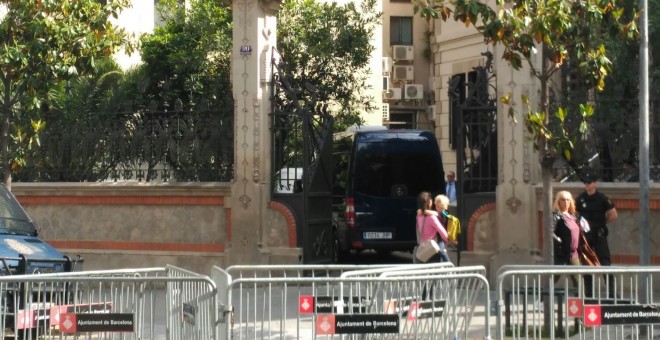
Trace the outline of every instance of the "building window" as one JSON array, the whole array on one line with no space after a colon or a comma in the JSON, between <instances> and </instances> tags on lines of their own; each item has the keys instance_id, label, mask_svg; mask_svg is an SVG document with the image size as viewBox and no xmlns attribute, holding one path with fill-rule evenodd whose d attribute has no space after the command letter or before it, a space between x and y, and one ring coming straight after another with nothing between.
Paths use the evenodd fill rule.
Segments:
<instances>
[{"instance_id":1,"label":"building window","mask_svg":"<svg viewBox=\"0 0 660 340\"><path fill-rule=\"evenodd\" d=\"M476 98L469 98L470 95L475 96L478 94L487 93L488 89L488 82L478 82L478 74L475 70L470 72L457 74L453 75L450 81L450 87L449 93L450 99L450 107L449 124L450 128L449 133L449 142L452 149L455 149L457 140L460 117L457 115L461 114L461 107L465 105L466 101L474 101ZM480 85L480 89L476 87Z\"/></svg>"},{"instance_id":2,"label":"building window","mask_svg":"<svg viewBox=\"0 0 660 340\"><path fill-rule=\"evenodd\" d=\"M390 17L390 45L413 45L413 17Z\"/></svg>"},{"instance_id":3,"label":"building window","mask_svg":"<svg viewBox=\"0 0 660 340\"><path fill-rule=\"evenodd\" d=\"M416 128L415 115L411 112L404 111L406 112L390 112L390 120L388 124L389 129L412 129Z\"/></svg>"}]
</instances>

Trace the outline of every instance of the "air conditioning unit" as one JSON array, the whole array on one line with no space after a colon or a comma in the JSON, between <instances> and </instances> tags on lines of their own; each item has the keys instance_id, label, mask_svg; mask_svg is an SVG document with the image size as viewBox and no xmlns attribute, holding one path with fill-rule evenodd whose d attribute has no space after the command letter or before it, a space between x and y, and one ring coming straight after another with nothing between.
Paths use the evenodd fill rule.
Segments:
<instances>
[{"instance_id":1,"label":"air conditioning unit","mask_svg":"<svg viewBox=\"0 0 660 340\"><path fill-rule=\"evenodd\" d=\"M392 51L393 59L396 61L411 61L414 59L413 46L399 45L393 45L392 47Z\"/></svg>"},{"instance_id":2,"label":"air conditioning unit","mask_svg":"<svg viewBox=\"0 0 660 340\"><path fill-rule=\"evenodd\" d=\"M389 104L387 103L383 103L382 106L382 120L385 121L389 121Z\"/></svg>"},{"instance_id":3,"label":"air conditioning unit","mask_svg":"<svg viewBox=\"0 0 660 340\"><path fill-rule=\"evenodd\" d=\"M393 59L389 57L382 57L382 69L383 75L389 75L392 71Z\"/></svg>"},{"instance_id":4,"label":"air conditioning unit","mask_svg":"<svg viewBox=\"0 0 660 340\"><path fill-rule=\"evenodd\" d=\"M400 88L391 88L386 91L383 91L383 99L386 100L399 100L403 97L401 97L402 89Z\"/></svg>"},{"instance_id":5,"label":"air conditioning unit","mask_svg":"<svg viewBox=\"0 0 660 340\"><path fill-rule=\"evenodd\" d=\"M410 65L405 65L401 66L399 65L395 65L397 66L393 66L393 73L392 75L394 80L400 80L409 81L414 80L414 67Z\"/></svg>"},{"instance_id":6,"label":"air conditioning unit","mask_svg":"<svg viewBox=\"0 0 660 340\"><path fill-rule=\"evenodd\" d=\"M410 100L417 99L423 99L424 96L423 91L423 85L419 84L407 84L404 89L405 93L405 99L412 99Z\"/></svg>"},{"instance_id":7,"label":"air conditioning unit","mask_svg":"<svg viewBox=\"0 0 660 340\"><path fill-rule=\"evenodd\" d=\"M390 86L389 85L390 81L389 76L383 76L382 82L383 86L382 90L385 91L387 91L388 90Z\"/></svg>"}]
</instances>

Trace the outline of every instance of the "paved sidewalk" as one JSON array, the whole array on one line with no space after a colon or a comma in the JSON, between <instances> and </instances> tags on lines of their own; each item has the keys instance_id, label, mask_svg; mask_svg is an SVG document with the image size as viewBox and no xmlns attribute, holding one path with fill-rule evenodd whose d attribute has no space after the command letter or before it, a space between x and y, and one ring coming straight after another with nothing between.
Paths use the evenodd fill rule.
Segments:
<instances>
[{"instance_id":1,"label":"paved sidewalk","mask_svg":"<svg viewBox=\"0 0 660 340\"><path fill-rule=\"evenodd\" d=\"M480 294L478 298L475 311L472 317L468 331L468 335L467 339L470 340L485 339L488 335L492 339L497 339L496 314L495 315L496 308L495 304L496 294L492 290L489 294L490 303L489 305L490 311L486 311L484 306L487 298L485 293ZM486 326L486 315L488 315L488 329Z\"/></svg>"}]
</instances>

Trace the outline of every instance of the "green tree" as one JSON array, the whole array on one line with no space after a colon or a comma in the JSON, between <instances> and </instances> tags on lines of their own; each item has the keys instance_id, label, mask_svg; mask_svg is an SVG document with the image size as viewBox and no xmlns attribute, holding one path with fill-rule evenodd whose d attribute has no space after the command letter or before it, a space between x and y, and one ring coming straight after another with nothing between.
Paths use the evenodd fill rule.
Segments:
<instances>
[{"instance_id":1,"label":"green tree","mask_svg":"<svg viewBox=\"0 0 660 340\"><path fill-rule=\"evenodd\" d=\"M167 161L175 166L174 177L179 181L200 180L213 180L217 177L204 177L203 172L220 174L224 177L231 173L233 125L233 100L230 76L232 42L232 15L230 3L224 1L210 0L197 0L187 1L184 7L179 0L164 0L158 2L158 12L164 25L156 28L152 34L146 35L141 39L141 53L143 64L139 74L142 83L133 83L138 86L136 93L141 93L142 105L158 104L157 110L171 114L183 106L188 113L187 122L191 130L181 131L186 137L187 148L194 150L197 156L184 155L184 141L169 141L177 144L178 153L166 152ZM222 145L207 143L201 145L195 137L202 138L207 135ZM158 160L146 160L151 168ZM193 110L197 118L193 118Z\"/></svg>"},{"instance_id":2,"label":"green tree","mask_svg":"<svg viewBox=\"0 0 660 340\"><path fill-rule=\"evenodd\" d=\"M220 101L224 103L231 97L230 74L230 61L232 42L232 18L230 5L221 1L213 0L194 0L188 2L188 7L182 6L178 0L163 0L158 3L158 13L165 24L156 28L152 34L146 35L141 39L141 54L144 65L144 72L148 75L149 79L144 92L147 100L180 98L184 103L189 103L203 98L213 103Z\"/></svg>"},{"instance_id":3,"label":"green tree","mask_svg":"<svg viewBox=\"0 0 660 340\"><path fill-rule=\"evenodd\" d=\"M17 0L0 0L0 8L4 7L6 11L0 18L0 41L2 45L0 52L0 140L0 156L5 184L10 188L12 172L24 165L26 152L38 145L38 134L44 127L39 115L39 108L46 97L49 89L64 79L87 74L94 69L98 58L111 56L121 46L128 42L128 37L123 30L114 26L109 19L117 17L120 11L129 4L129 0L120 0L108 1L103 4L95 0L63 1ZM30 126L29 133L25 126ZM131 46L127 45L130 53ZM27 121L32 123L25 125Z\"/></svg>"},{"instance_id":4,"label":"green tree","mask_svg":"<svg viewBox=\"0 0 660 340\"><path fill-rule=\"evenodd\" d=\"M613 139L624 142L611 145L613 158L620 153L623 159L614 159L615 164L619 164L625 158L635 159L637 153L639 133L639 92L640 68L638 55L641 41L637 40L631 42L612 39L607 42L608 49L616 51L612 55L612 61L617 67L613 72L606 88L596 99L604 104L598 106L598 111L604 111L605 115L601 123L614 131ZM660 31L660 0L649 0L647 4L649 46L649 96L650 122L657 122L660 117L660 64L656 61L660 60ZM651 130L650 162L657 165L660 161L660 137ZM626 149L621 150L621 144L626 145ZM600 130L596 135L601 136ZM654 123L651 128L658 125ZM638 5L636 0L633 5ZM652 170L651 175L654 181Z\"/></svg>"},{"instance_id":5,"label":"green tree","mask_svg":"<svg viewBox=\"0 0 660 340\"><path fill-rule=\"evenodd\" d=\"M579 112L573 113L559 106L555 113L550 112L549 97L553 76L569 58L576 65L584 82L594 89L600 91L605 87L605 79L612 67L603 42L606 37L619 36L632 39L636 33L635 14L624 12L626 2L622 0L584 1L556 0L528 0L524 1L498 0L496 8L475 0L459 0L450 2L442 0L415 0L415 11L428 20L440 18L445 21L451 17L467 26L473 25L484 37L486 42L503 46L502 57L515 69L520 69L525 61L540 84L540 97L538 110L530 108L528 98L521 98L525 105L524 122L533 139L535 149L539 152L542 169L544 225L544 240L552 240L552 165L558 156L571 160L571 153L577 140L576 133L585 133L588 128L587 120L593 115L593 106L581 103ZM553 263L552 242L544 242L545 262ZM578 131L572 131L564 124L570 115L579 120ZM536 58L536 53L541 53L542 63L538 67L531 61ZM515 120L517 113L510 107L509 116ZM505 105L510 103L510 95L501 99Z\"/></svg>"},{"instance_id":6,"label":"green tree","mask_svg":"<svg viewBox=\"0 0 660 340\"><path fill-rule=\"evenodd\" d=\"M318 102L325 103L334 119L334 131L342 131L353 124L363 124L359 114L375 110L374 98L364 94L369 87L367 80L369 76L367 68L371 60L371 54L375 50L370 40L374 33L376 26L380 24L381 14L376 11L375 0L363 0L359 6L352 2L344 5L317 2L313 0L285 0L278 14L277 45L283 59L278 72L292 75L297 83L294 87L301 89L307 89L303 84L313 84L316 88L315 94L306 91L298 94L298 99L304 99L316 94Z\"/></svg>"}]
</instances>

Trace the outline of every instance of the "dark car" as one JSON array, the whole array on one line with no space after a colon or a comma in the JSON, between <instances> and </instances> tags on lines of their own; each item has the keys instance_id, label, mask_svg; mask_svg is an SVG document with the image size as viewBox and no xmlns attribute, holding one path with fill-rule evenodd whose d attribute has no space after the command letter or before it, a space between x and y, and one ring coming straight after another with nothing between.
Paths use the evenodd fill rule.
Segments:
<instances>
[{"instance_id":1,"label":"dark car","mask_svg":"<svg viewBox=\"0 0 660 340\"><path fill-rule=\"evenodd\" d=\"M83 261L79 256L73 259L65 255L38 237L38 229L14 196L5 185L0 184L0 276L17 275L37 275L41 274L69 272L81 270ZM0 293L3 297L0 301L0 312L3 316L4 333L5 337L22 338L34 338L33 328L47 327L49 323L49 309L51 305L64 305L74 301L71 287L66 281L37 284L17 283L10 280L3 284Z\"/></svg>"},{"instance_id":2,"label":"dark car","mask_svg":"<svg viewBox=\"0 0 660 340\"><path fill-rule=\"evenodd\" d=\"M336 167L334 212L333 217L336 261L349 252L370 249L385 251L403 250L410 251L417 244L415 228L416 198L421 191L428 191L435 195L444 193L445 188L444 173L441 155L435 136L431 132L416 130L380 130L376 131L361 131L351 134L349 143L345 140L335 142L339 146L335 151Z\"/></svg>"},{"instance_id":3,"label":"dark car","mask_svg":"<svg viewBox=\"0 0 660 340\"><path fill-rule=\"evenodd\" d=\"M73 271L77 265L81 265L83 259L77 258L73 260L42 240L38 236L38 230L14 196L5 185L0 184L0 275L34 274L64 272Z\"/></svg>"}]
</instances>

